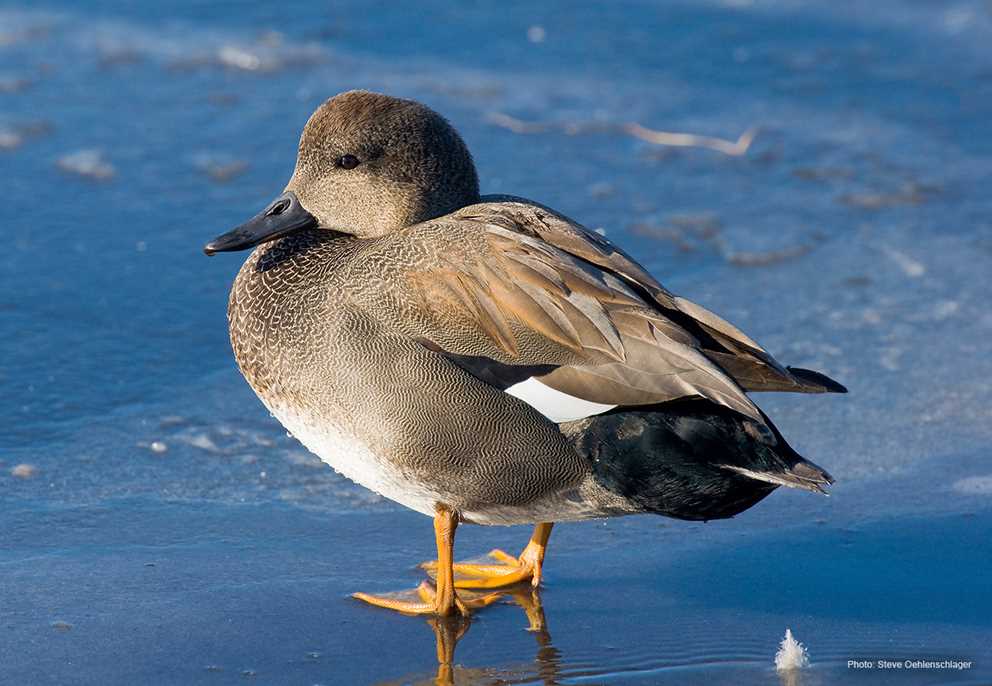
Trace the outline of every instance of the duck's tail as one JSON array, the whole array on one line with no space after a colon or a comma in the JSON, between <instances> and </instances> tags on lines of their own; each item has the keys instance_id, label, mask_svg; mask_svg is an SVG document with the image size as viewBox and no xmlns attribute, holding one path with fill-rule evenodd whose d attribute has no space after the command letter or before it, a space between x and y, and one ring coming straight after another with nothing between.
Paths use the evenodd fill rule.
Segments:
<instances>
[{"instance_id":1,"label":"duck's tail","mask_svg":"<svg viewBox=\"0 0 992 686\"><path fill-rule=\"evenodd\" d=\"M770 462L763 462L765 469L753 470L749 466L738 463L723 464L718 466L744 475L750 478L769 483L828 495L826 487L834 483L833 477L824 469L798 454L786 441L777 428L765 414L759 410L770 434L764 432L761 441L772 449L771 454L773 458ZM743 419L745 431L749 429L750 420Z\"/></svg>"},{"instance_id":2,"label":"duck's tail","mask_svg":"<svg viewBox=\"0 0 992 686\"><path fill-rule=\"evenodd\" d=\"M645 407L616 409L608 413L560 425L578 451L590 460L595 478L599 484L636 505L641 510L684 519L704 520L730 517L752 506L781 485L821 493L834 480L826 471L796 453L767 418L765 426L704 400L686 400Z\"/></svg>"},{"instance_id":3,"label":"duck's tail","mask_svg":"<svg viewBox=\"0 0 992 686\"><path fill-rule=\"evenodd\" d=\"M798 462L794 465L776 470L755 471L747 468L735 465L718 465L721 467L738 473L753 479L777 485L807 490L821 494L828 495L826 487L834 482L831 476L824 470L815 464L800 457Z\"/></svg>"}]
</instances>

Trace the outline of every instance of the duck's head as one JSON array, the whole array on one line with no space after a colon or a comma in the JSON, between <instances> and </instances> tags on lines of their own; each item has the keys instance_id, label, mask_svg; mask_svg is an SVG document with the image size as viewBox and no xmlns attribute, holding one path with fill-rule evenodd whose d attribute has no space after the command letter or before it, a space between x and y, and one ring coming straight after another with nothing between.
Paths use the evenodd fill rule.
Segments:
<instances>
[{"instance_id":1,"label":"duck's head","mask_svg":"<svg viewBox=\"0 0 992 686\"><path fill-rule=\"evenodd\" d=\"M365 91L347 91L326 101L312 114L302 132L295 169L285 191L250 221L211 241L204 249L206 253L246 249L302 229L324 228L364 237L379 236L445 214L479 201L478 179L470 153L458 133L444 118L420 103Z\"/></svg>"}]
</instances>

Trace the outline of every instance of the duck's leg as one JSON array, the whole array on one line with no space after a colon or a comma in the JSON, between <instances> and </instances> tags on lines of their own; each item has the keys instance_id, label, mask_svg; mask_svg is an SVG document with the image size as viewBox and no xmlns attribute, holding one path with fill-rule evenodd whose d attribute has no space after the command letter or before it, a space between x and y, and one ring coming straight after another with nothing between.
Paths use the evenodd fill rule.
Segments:
<instances>
[{"instance_id":1,"label":"duck's leg","mask_svg":"<svg viewBox=\"0 0 992 686\"><path fill-rule=\"evenodd\" d=\"M377 606L409 614L432 614L439 617L448 617L458 613L467 616L471 609L485 606L497 600L500 594L492 594L464 601L455 594L453 563L453 544L458 521L457 513L445 506L438 505L434 519L435 535L438 555L437 575L434 588L424 581L417 589L418 600L412 600L354 592L353 597Z\"/></svg>"},{"instance_id":2,"label":"duck's leg","mask_svg":"<svg viewBox=\"0 0 992 686\"><path fill-rule=\"evenodd\" d=\"M543 562L553 523L540 523L536 525L529 542L518 557L514 557L499 549L490 552L488 555L499 562L494 564L454 563L452 569L461 576L454 581L455 588L464 589L488 589L509 586L529 580L535 588L541 583ZM441 567L434 561L421 564L424 569L440 572Z\"/></svg>"}]
</instances>

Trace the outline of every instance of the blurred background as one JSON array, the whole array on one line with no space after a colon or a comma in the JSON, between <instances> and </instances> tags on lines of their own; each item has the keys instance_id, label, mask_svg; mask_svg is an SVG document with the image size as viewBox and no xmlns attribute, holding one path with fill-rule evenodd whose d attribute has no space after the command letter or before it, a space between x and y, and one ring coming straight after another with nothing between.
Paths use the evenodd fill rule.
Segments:
<instances>
[{"instance_id":1,"label":"blurred background","mask_svg":"<svg viewBox=\"0 0 992 686\"><path fill-rule=\"evenodd\" d=\"M822 370L849 386L849 396L758 398L792 444L839 479L830 499L780 492L734 520L701 525L645 517L570 525L555 530L547 570L547 632L529 632L521 609L502 604L480 615L456 652L458 683L779 683L771 659L787 626L809 647L812 665L799 684L847 683L849 658L956 658L976 661L971 671L856 675L867 683L990 683L992 600L980 582L992 562L992 385L990 278L992 271L992 3L976 0L846 3L794 0L574 3L202 2L159 3L46 1L0 4L0 361L0 681L7 683L412 683L435 678L434 634L424 622L358 606L346 593L413 587L421 577L412 565L429 555L428 521L343 480L283 432L241 380L229 351L225 314L227 291L244 255L202 256L203 243L259 211L289 180L300 130L314 108L336 92L359 87L423 101L460 129L475 157L484 193L521 194L554 207L617 242L669 287L730 319L786 364ZM464 555L524 545L526 530L469 528L458 542Z\"/></svg>"}]
</instances>

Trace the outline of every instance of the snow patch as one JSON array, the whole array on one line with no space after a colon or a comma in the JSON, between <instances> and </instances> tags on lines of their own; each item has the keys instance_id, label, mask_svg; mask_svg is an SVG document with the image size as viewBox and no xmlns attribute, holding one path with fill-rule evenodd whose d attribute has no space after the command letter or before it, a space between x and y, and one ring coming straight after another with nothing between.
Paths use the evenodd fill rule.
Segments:
<instances>
[{"instance_id":1,"label":"snow patch","mask_svg":"<svg viewBox=\"0 0 992 686\"><path fill-rule=\"evenodd\" d=\"M22 463L13 467L10 472L13 477L28 479L33 477L37 473L37 469L34 465L26 463Z\"/></svg>"},{"instance_id":2,"label":"snow patch","mask_svg":"<svg viewBox=\"0 0 992 686\"><path fill-rule=\"evenodd\" d=\"M186 439L189 445L203 450L209 452L218 452L221 450L209 435L205 434L195 434Z\"/></svg>"},{"instance_id":3,"label":"snow patch","mask_svg":"<svg viewBox=\"0 0 992 686\"><path fill-rule=\"evenodd\" d=\"M98 149L82 149L62 156L57 161L58 168L65 172L100 181L106 181L114 178L116 171L113 165L104 157L104 153Z\"/></svg>"},{"instance_id":4,"label":"snow patch","mask_svg":"<svg viewBox=\"0 0 992 686\"><path fill-rule=\"evenodd\" d=\"M787 628L779 649L775 656L775 666L778 671L798 670L809 666L809 658L808 653L804 645L795 639L790 629Z\"/></svg>"},{"instance_id":5,"label":"snow patch","mask_svg":"<svg viewBox=\"0 0 992 686\"><path fill-rule=\"evenodd\" d=\"M978 475L960 479L951 486L953 490L966 495L992 495L992 474L987 475Z\"/></svg>"},{"instance_id":6,"label":"snow patch","mask_svg":"<svg viewBox=\"0 0 992 686\"><path fill-rule=\"evenodd\" d=\"M927 271L925 265L919 261L911 257L906 253L887 246L884 250L885 254L900 268L907 277L914 278L922 277Z\"/></svg>"}]
</instances>

